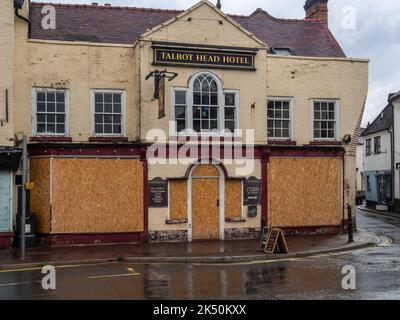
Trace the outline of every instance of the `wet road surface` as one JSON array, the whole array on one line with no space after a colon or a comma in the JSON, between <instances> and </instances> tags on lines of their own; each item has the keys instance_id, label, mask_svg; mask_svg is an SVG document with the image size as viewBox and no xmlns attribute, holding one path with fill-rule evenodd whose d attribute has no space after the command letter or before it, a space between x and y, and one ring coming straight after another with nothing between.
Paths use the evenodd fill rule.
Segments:
<instances>
[{"instance_id":1,"label":"wet road surface","mask_svg":"<svg viewBox=\"0 0 400 320\"><path fill-rule=\"evenodd\" d=\"M389 246L365 249L349 253L265 263L251 263L228 265L141 264L127 263L116 263L88 266L68 266L57 268L56 277L56 291L46 291L42 289L41 282L43 276L40 269L6 272L0 272L0 299L211 299L265 299L269 300L286 299L400 299L400 218L389 218L367 213L360 213L358 220L358 227L372 231L377 235L389 237L395 241ZM357 274L357 289L348 291L342 289L342 268L348 265L355 267Z\"/></svg>"}]
</instances>

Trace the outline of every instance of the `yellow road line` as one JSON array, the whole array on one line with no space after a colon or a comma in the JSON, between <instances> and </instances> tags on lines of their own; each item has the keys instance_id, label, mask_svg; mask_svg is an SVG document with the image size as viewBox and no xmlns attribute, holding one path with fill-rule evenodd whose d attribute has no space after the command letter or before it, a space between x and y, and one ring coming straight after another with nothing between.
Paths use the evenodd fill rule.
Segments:
<instances>
[{"instance_id":1,"label":"yellow road line","mask_svg":"<svg viewBox=\"0 0 400 320\"><path fill-rule=\"evenodd\" d=\"M138 276L141 274L139 273L131 273L129 274L110 275L96 276L87 277L90 279L95 279L112 278L123 277Z\"/></svg>"},{"instance_id":2,"label":"yellow road line","mask_svg":"<svg viewBox=\"0 0 400 320\"><path fill-rule=\"evenodd\" d=\"M71 265L67 265L53 266L57 269L76 268L85 267L89 267L103 265L105 265L116 264L120 262L103 262L105 263L81 264ZM0 270L0 273L12 273L16 272L35 271L42 270L43 267L34 267L30 268L26 268L16 269Z\"/></svg>"},{"instance_id":3,"label":"yellow road line","mask_svg":"<svg viewBox=\"0 0 400 320\"><path fill-rule=\"evenodd\" d=\"M123 274L111 275L93 276L89 277L89 279L96 279L111 278L122 277L135 276L139 276L140 274L141 273L137 273L133 268L127 268L127 271L131 272L128 274Z\"/></svg>"}]
</instances>

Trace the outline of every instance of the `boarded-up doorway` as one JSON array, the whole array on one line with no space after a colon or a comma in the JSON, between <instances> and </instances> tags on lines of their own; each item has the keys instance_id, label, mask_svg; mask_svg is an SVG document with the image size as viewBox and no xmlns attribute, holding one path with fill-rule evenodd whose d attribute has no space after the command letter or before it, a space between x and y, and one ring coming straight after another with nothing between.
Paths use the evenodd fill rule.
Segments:
<instances>
[{"instance_id":1,"label":"boarded-up doorway","mask_svg":"<svg viewBox=\"0 0 400 320\"><path fill-rule=\"evenodd\" d=\"M211 165L200 165L193 171L192 178L192 186L191 190L192 202L192 240L216 240L220 238L220 174L217 168Z\"/></svg>"}]
</instances>

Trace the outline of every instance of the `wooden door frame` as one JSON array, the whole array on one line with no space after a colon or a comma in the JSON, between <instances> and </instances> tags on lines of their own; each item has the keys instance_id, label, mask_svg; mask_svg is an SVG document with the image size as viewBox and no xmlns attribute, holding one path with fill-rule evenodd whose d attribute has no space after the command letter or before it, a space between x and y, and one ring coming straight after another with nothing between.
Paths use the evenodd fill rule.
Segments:
<instances>
[{"instance_id":1,"label":"wooden door frame","mask_svg":"<svg viewBox=\"0 0 400 320\"><path fill-rule=\"evenodd\" d=\"M225 240L225 173L219 165L215 164L207 164L213 166L218 169L219 174L219 240ZM188 242L192 242L193 238L192 211L192 187L193 177L192 175L196 168L201 165L205 164L200 162L191 167L188 178L187 194L188 204ZM218 179L217 177L198 177L204 179Z\"/></svg>"}]
</instances>

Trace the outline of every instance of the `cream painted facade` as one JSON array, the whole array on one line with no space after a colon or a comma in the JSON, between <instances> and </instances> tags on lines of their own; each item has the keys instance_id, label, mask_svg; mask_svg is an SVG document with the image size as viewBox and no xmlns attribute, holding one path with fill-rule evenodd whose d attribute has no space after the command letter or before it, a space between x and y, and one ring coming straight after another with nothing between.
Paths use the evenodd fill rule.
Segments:
<instances>
[{"instance_id":1,"label":"cream painted facade","mask_svg":"<svg viewBox=\"0 0 400 320\"><path fill-rule=\"evenodd\" d=\"M0 134L0 146L13 146L14 144L13 140L14 136L14 111L13 107L14 91L14 54L15 50L14 39L14 22L13 3L10 1L2 1L0 4L0 46L1 50L0 59ZM6 122L6 89L8 92L8 122Z\"/></svg>"},{"instance_id":2,"label":"cream painted facade","mask_svg":"<svg viewBox=\"0 0 400 320\"><path fill-rule=\"evenodd\" d=\"M69 98L67 112L69 130L65 136L72 139L72 145L87 144L93 135L91 92L95 89L124 91L126 96L125 137L130 142L145 144L155 142L146 136L152 129L160 129L169 136L174 136L174 132L169 132L169 124L173 116L171 96L175 88L187 88L191 79L200 72L210 72L220 80L225 90L238 90L239 94L238 122L241 130L254 129L254 145L268 147L267 126L267 101L269 97L292 98L292 139L299 148L313 145L313 116L312 103L313 99L335 101L337 114L337 128L336 147L341 144L342 138L347 135L352 136L352 143L343 146L345 153L340 168L344 175L340 177L341 184L340 211L337 215L342 217L347 203L355 205L356 165L356 148L358 133L368 89L368 60L347 58L289 57L268 54L269 45L244 29L236 22L206 1L202 1L173 19L143 34L134 44L113 44L27 39L28 25L13 16L10 0L6 8L2 1L0 13L6 19L1 19L0 35L6 34L6 59L1 58L0 71L8 76L0 79L0 90L8 86L10 90L10 123L0 128L0 145L10 145L15 132L23 132L32 138L35 134L32 125L33 93L34 88L51 88L67 90ZM166 117L158 120L158 101L153 98L154 82L144 78L158 67L153 65L153 42L178 43L215 47L238 47L256 50L255 60L256 70L238 70L211 68L168 66L168 71L179 74L172 82L166 81ZM148 232L171 231L184 231L188 229L188 222L175 225L166 224L170 214L169 208L148 208ZM155 178L172 179L184 177L188 169L187 164L150 165L148 169L148 181ZM225 222L225 229L261 229L261 204L255 217L249 218L242 222ZM230 178L243 179L253 176L261 180L263 176L262 159L256 158L252 173L244 176L236 175L235 164L226 164L225 168ZM27 17L27 3L21 13ZM246 207L242 205L243 218L246 218ZM305 227L300 223L294 227Z\"/></svg>"}]
</instances>

